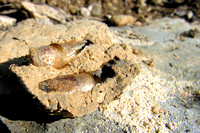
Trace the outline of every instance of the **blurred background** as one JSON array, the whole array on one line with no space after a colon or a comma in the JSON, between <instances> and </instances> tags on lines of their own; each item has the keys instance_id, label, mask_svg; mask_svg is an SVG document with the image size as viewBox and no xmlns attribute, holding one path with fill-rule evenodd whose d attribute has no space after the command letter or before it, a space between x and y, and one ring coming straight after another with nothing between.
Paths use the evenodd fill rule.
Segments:
<instances>
[{"instance_id":1,"label":"blurred background","mask_svg":"<svg viewBox=\"0 0 200 133\"><path fill-rule=\"evenodd\" d=\"M65 23L65 22L83 18L94 19L107 23L109 25L117 25L115 26L129 25L133 24L139 26L147 23L153 19L160 18L168 16L169 17L179 17L184 19L190 22L198 21L200 17L200 0L24 0L0 0L0 21L1 29L6 29L9 25L13 25L17 22L24 20L28 18L33 18L39 21L46 23ZM121 21L129 17L127 21L131 21L131 23L124 23L120 24L114 20L117 15L126 15L116 19L121 20Z\"/></svg>"}]
</instances>

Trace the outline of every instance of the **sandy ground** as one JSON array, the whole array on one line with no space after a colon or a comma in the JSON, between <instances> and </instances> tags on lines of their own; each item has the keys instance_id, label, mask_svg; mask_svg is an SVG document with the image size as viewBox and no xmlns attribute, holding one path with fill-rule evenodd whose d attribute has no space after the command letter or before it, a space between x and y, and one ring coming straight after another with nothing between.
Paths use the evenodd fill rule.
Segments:
<instances>
[{"instance_id":1,"label":"sandy ground","mask_svg":"<svg viewBox=\"0 0 200 133\"><path fill-rule=\"evenodd\" d=\"M136 132L188 132L199 132L199 74L200 70L199 65L200 64L199 57L199 49L198 45L200 40L199 36L192 38L186 37L182 38L181 34L186 31L193 29L198 28L198 25L191 25L180 19L173 19L166 18L154 21L149 25L145 27L128 27L120 29L114 28L114 34L123 37L116 41L121 41L121 43L128 43L142 51L142 56L146 58L143 62L151 61L153 62L150 67L147 65L142 67L142 70L138 77L135 78L132 83L124 92L120 99L113 102L102 109L102 112L106 114L107 117L118 122L123 125L129 125L131 131ZM148 43L135 43L130 37L130 35L134 35L139 38L146 41Z\"/></svg>"},{"instance_id":2,"label":"sandy ground","mask_svg":"<svg viewBox=\"0 0 200 133\"><path fill-rule=\"evenodd\" d=\"M200 106L200 89L199 85L200 81L200 38L197 31L194 37L182 36L181 34L187 31L196 29L199 30L199 24L190 24L181 19L177 19L163 18L163 19L152 21L149 25L140 27L131 26L123 27L110 27L113 39L113 43L117 44L129 44L133 46L136 54L140 57L141 65L141 71L137 77L133 79L132 83L128 86L126 88L118 99L106 105L101 106L98 110L88 115L82 117L71 119L60 119L49 123L45 122L25 121L19 119L15 120L9 119L5 115L1 115L2 125L8 128L12 132L82 132L191 132L193 133L200 132L200 114L199 110Z\"/></svg>"}]
</instances>

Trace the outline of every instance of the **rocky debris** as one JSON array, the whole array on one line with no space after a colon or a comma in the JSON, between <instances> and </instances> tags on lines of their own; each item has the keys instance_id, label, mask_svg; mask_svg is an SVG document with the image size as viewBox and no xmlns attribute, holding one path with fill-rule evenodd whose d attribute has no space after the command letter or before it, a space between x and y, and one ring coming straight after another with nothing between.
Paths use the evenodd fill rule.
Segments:
<instances>
[{"instance_id":1,"label":"rocky debris","mask_svg":"<svg viewBox=\"0 0 200 133\"><path fill-rule=\"evenodd\" d=\"M182 32L180 35L182 37L186 37L195 38L199 38L200 36L200 32L196 27L195 29L191 29L187 31Z\"/></svg>"},{"instance_id":2,"label":"rocky debris","mask_svg":"<svg viewBox=\"0 0 200 133\"><path fill-rule=\"evenodd\" d=\"M134 1L126 0L117 0L119 1L111 0L102 1L94 0L82 1L76 0L66 1L60 0L52 1L54 0L41 1L43 0L30 1L37 7L33 7L39 12L34 14L28 9L29 7L24 9L20 1L2 0L2 5L0 5L1 10L0 14L9 16L17 19L17 21L21 21L25 19L33 17L37 17L36 20L45 23L52 23L53 20L56 23L65 23L65 19L70 20L74 20L89 16L90 13L90 19L100 20L101 21L106 22L105 17L109 15L119 15L121 14L134 16L140 24L136 24L139 25L144 24L149 22L149 20L166 16L175 17L180 17L185 19L190 22L196 21L200 18L199 15L199 4L198 0L188 1L178 0L171 1L173 0L153 0L149 1L145 0ZM51 14L48 14L49 11L55 13ZM53 19L52 18L48 15L53 15ZM25 1L29 3L30 0ZM51 5L48 8L47 5ZM60 17L54 17L58 15ZM45 15L43 14L40 13L45 13ZM40 11L44 9L44 11ZM26 5L29 6L31 5Z\"/></svg>"},{"instance_id":3,"label":"rocky debris","mask_svg":"<svg viewBox=\"0 0 200 133\"><path fill-rule=\"evenodd\" d=\"M38 105L42 105L41 109L46 111L52 115L60 115L64 117L70 117L81 116L95 111L100 104L106 104L113 100L121 94L123 90L139 72L139 67L135 61L136 59L136 55L134 55L131 47L125 44L113 44L110 32L106 25L97 21L87 20L83 20L67 23L64 25L47 25L39 23L33 20L28 20L18 24L18 26L11 28L0 42L1 48L0 52L2 56L1 63L6 62L2 67L1 74L5 76L9 74L9 70L5 71L2 70L10 68L13 73L16 74L24 88L28 92L36 99L38 99ZM80 41L84 41L83 46L77 52L72 60L68 60L66 65L58 69L50 66L35 66L29 58L29 57L34 55L28 51L32 48L39 48L44 46L53 45L57 52L54 54L48 53L48 50L43 52L47 52L45 56L49 55L50 58L41 58L47 61L57 54L59 54L58 50L66 49L59 46L59 44L73 41L78 44ZM41 53L35 56L42 56Z\"/></svg>"},{"instance_id":4,"label":"rocky debris","mask_svg":"<svg viewBox=\"0 0 200 133\"><path fill-rule=\"evenodd\" d=\"M134 16L140 23L144 24L149 22L149 20L166 16L175 17L180 17L185 19L190 22L196 21L200 18L199 15L199 1L197 0L190 1L178 0L153 0L149 1L145 0L134 1L126 0L117 0L119 1L111 0L102 1L94 0L83 1L75 0L68 1L58 0L55 1L51 0L44 1L41 0L31 1L36 5L42 5L41 7L47 4L53 7L63 14L68 14L68 16L64 15L64 19L67 18L67 20L73 20L81 18L85 16L85 13L80 15L80 9L84 8L89 10L92 15L92 7L96 6L94 9L94 14L89 17L96 20L97 17L101 17L98 19L105 22L105 16L110 15L119 15L121 14ZM9 16L15 18L19 21L29 18L33 16L28 9L24 9L21 5L21 1L2 0L2 5L0 5L1 10L0 14ZM49 17L44 15L40 16L36 19L45 23L49 23ZM50 8L43 7L47 13L47 10L52 11L52 9ZM86 15L88 18L88 13Z\"/></svg>"},{"instance_id":5,"label":"rocky debris","mask_svg":"<svg viewBox=\"0 0 200 133\"><path fill-rule=\"evenodd\" d=\"M84 16L85 17L89 17L91 14L89 10L85 7L81 7L83 8L80 8L80 15Z\"/></svg>"},{"instance_id":6,"label":"rocky debris","mask_svg":"<svg viewBox=\"0 0 200 133\"><path fill-rule=\"evenodd\" d=\"M60 23L66 23L67 16L65 12L61 10L57 9L54 8L49 6L50 5L42 4L33 4L33 3L26 1L25 1L21 2L21 3L23 7L24 8L36 19L43 19L41 20L50 19Z\"/></svg>"},{"instance_id":7,"label":"rocky debris","mask_svg":"<svg viewBox=\"0 0 200 133\"><path fill-rule=\"evenodd\" d=\"M100 17L101 16L102 8L101 4L97 3L93 3L93 4L88 7L88 8L91 12L92 17L93 16Z\"/></svg>"},{"instance_id":8,"label":"rocky debris","mask_svg":"<svg viewBox=\"0 0 200 133\"><path fill-rule=\"evenodd\" d=\"M182 7L178 7L174 12L174 14L178 16L183 18L184 17L186 16L187 12L187 7L185 6L180 6Z\"/></svg>"},{"instance_id":9,"label":"rocky debris","mask_svg":"<svg viewBox=\"0 0 200 133\"><path fill-rule=\"evenodd\" d=\"M11 26L15 25L17 20L14 18L13 18L6 16L0 16L0 27L1 25L0 29L3 30L5 30L9 28Z\"/></svg>"},{"instance_id":10,"label":"rocky debris","mask_svg":"<svg viewBox=\"0 0 200 133\"><path fill-rule=\"evenodd\" d=\"M189 12L188 10L187 16L186 14L187 20L192 20L194 16L194 13L190 10Z\"/></svg>"},{"instance_id":11,"label":"rocky debris","mask_svg":"<svg viewBox=\"0 0 200 133\"><path fill-rule=\"evenodd\" d=\"M116 15L112 16L112 17L110 21L112 21L110 22L117 26L121 26L130 25L134 24L134 23L136 20L133 16L129 15Z\"/></svg>"},{"instance_id":12,"label":"rocky debris","mask_svg":"<svg viewBox=\"0 0 200 133\"><path fill-rule=\"evenodd\" d=\"M72 15L76 15L79 9L79 7L75 5L70 5L69 8L69 10Z\"/></svg>"}]
</instances>

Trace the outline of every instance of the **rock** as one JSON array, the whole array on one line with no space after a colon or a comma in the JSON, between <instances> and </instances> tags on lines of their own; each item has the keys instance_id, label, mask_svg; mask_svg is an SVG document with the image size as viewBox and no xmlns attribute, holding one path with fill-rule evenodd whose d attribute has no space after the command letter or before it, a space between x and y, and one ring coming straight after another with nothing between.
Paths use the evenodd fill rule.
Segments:
<instances>
[{"instance_id":1,"label":"rock","mask_svg":"<svg viewBox=\"0 0 200 133\"><path fill-rule=\"evenodd\" d=\"M185 31L181 33L180 34L181 37L186 37L195 38L199 38L200 36L200 32L196 27L195 29L191 29L187 31Z\"/></svg>"},{"instance_id":2,"label":"rock","mask_svg":"<svg viewBox=\"0 0 200 133\"><path fill-rule=\"evenodd\" d=\"M31 2L36 3L38 4L39 3L46 3L48 1L44 0L34 0Z\"/></svg>"},{"instance_id":3,"label":"rock","mask_svg":"<svg viewBox=\"0 0 200 133\"><path fill-rule=\"evenodd\" d=\"M102 6L98 3L93 3L93 4L88 7L88 8L91 12L91 15L94 16L100 17L101 15L102 10Z\"/></svg>"},{"instance_id":4,"label":"rock","mask_svg":"<svg viewBox=\"0 0 200 133\"><path fill-rule=\"evenodd\" d=\"M73 5L69 5L69 9L71 14L75 15L76 14L78 10L78 6Z\"/></svg>"},{"instance_id":5,"label":"rock","mask_svg":"<svg viewBox=\"0 0 200 133\"><path fill-rule=\"evenodd\" d=\"M178 9L175 13L176 15L180 17L184 17L186 14L186 10L180 10Z\"/></svg>"},{"instance_id":6,"label":"rock","mask_svg":"<svg viewBox=\"0 0 200 133\"><path fill-rule=\"evenodd\" d=\"M0 27L1 25L0 29L3 30L4 30L10 27L10 26L14 26L12 25L16 24L16 20L17 19L6 16L0 16Z\"/></svg>"},{"instance_id":7,"label":"rock","mask_svg":"<svg viewBox=\"0 0 200 133\"><path fill-rule=\"evenodd\" d=\"M129 15L114 15L111 20L111 22L117 26L121 26L130 25L134 24L134 23L136 20L133 16Z\"/></svg>"},{"instance_id":8,"label":"rock","mask_svg":"<svg viewBox=\"0 0 200 133\"><path fill-rule=\"evenodd\" d=\"M156 5L162 5L166 2L168 1L165 0L151 0L152 3Z\"/></svg>"},{"instance_id":9,"label":"rock","mask_svg":"<svg viewBox=\"0 0 200 133\"><path fill-rule=\"evenodd\" d=\"M139 6L144 7L146 6L146 0L138 0L137 3Z\"/></svg>"},{"instance_id":10,"label":"rock","mask_svg":"<svg viewBox=\"0 0 200 133\"><path fill-rule=\"evenodd\" d=\"M170 122L166 124L166 128L167 126L171 131L173 128L173 126L171 122Z\"/></svg>"},{"instance_id":11,"label":"rock","mask_svg":"<svg viewBox=\"0 0 200 133\"><path fill-rule=\"evenodd\" d=\"M183 0L175 0L175 2L180 4L186 2Z\"/></svg>"},{"instance_id":12,"label":"rock","mask_svg":"<svg viewBox=\"0 0 200 133\"><path fill-rule=\"evenodd\" d=\"M33 15L33 17L39 19L43 19L47 17L52 20L62 23L66 23L66 21L65 21L67 17L65 13L63 11L59 10L56 9L45 4L34 4L32 3L27 1L23 1L22 3L21 1L22 6L29 12L30 12L31 15Z\"/></svg>"},{"instance_id":13,"label":"rock","mask_svg":"<svg viewBox=\"0 0 200 133\"><path fill-rule=\"evenodd\" d=\"M136 26L142 26L142 23L139 21L137 21L133 24Z\"/></svg>"},{"instance_id":14,"label":"rock","mask_svg":"<svg viewBox=\"0 0 200 133\"><path fill-rule=\"evenodd\" d=\"M160 110L158 106L152 108L152 112L155 114L159 114L160 112Z\"/></svg>"},{"instance_id":15,"label":"rock","mask_svg":"<svg viewBox=\"0 0 200 133\"><path fill-rule=\"evenodd\" d=\"M187 15L186 16L188 20L191 20L193 18L194 14L191 10L187 13Z\"/></svg>"},{"instance_id":16,"label":"rock","mask_svg":"<svg viewBox=\"0 0 200 133\"><path fill-rule=\"evenodd\" d=\"M132 80L137 74L139 70L138 66L134 61L135 55L134 55L131 47L124 45L113 45L110 32L107 26L101 22L89 20L82 20L68 23L65 25L46 25L36 22L33 20L27 20L18 24L18 26L11 29L4 38L0 41L1 48L0 50L1 58L0 62L5 65L1 65L1 76L4 72L4 77L6 78L9 72L8 67L17 76L19 80L25 91L29 92L38 102L40 109L52 115L60 115L64 117L70 117L81 116L95 111L100 104L106 104L112 101L121 94L121 92ZM69 60L68 64L61 68L56 69L56 68L49 66L35 66L31 61L27 60L29 56L34 56L28 51L32 48L38 48L49 45L54 46L56 50L61 50L66 49L59 46L58 44L62 44L68 42L78 42L86 40L86 44L75 53L73 60ZM15 88L14 82L10 88ZM16 81L15 77L10 78ZM8 69L5 72L4 69ZM38 56L43 56L39 54ZM48 59L43 58L48 61ZM85 78L80 78L84 76Z\"/></svg>"},{"instance_id":17,"label":"rock","mask_svg":"<svg viewBox=\"0 0 200 133\"><path fill-rule=\"evenodd\" d=\"M80 14L85 17L89 17L90 16L90 12L87 8L83 7L80 9Z\"/></svg>"}]
</instances>

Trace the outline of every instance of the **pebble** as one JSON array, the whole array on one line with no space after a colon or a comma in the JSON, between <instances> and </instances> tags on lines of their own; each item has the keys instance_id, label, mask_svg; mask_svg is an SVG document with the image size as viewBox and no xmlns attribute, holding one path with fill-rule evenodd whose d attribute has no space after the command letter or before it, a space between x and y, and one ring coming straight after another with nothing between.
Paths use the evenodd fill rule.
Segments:
<instances>
[{"instance_id":1,"label":"pebble","mask_svg":"<svg viewBox=\"0 0 200 133\"><path fill-rule=\"evenodd\" d=\"M170 122L166 124L166 128L167 127L171 130L173 127L172 122L171 124Z\"/></svg>"},{"instance_id":2,"label":"pebble","mask_svg":"<svg viewBox=\"0 0 200 133\"><path fill-rule=\"evenodd\" d=\"M78 6L70 5L69 8L71 14L75 15L76 14L78 10Z\"/></svg>"},{"instance_id":3,"label":"pebble","mask_svg":"<svg viewBox=\"0 0 200 133\"><path fill-rule=\"evenodd\" d=\"M22 1L21 3L22 7L28 11L32 16L33 17L36 19L40 19L40 18L44 19L44 17L47 17L52 20L56 20L56 21L64 24L65 22L66 24L66 19L70 19L67 16L67 15L63 10L59 9L59 10L52 7L46 4L34 4L30 2L26 1Z\"/></svg>"},{"instance_id":4,"label":"pebble","mask_svg":"<svg viewBox=\"0 0 200 133\"><path fill-rule=\"evenodd\" d=\"M133 16L129 15L114 15L111 20L111 23L115 24L117 26L121 26L130 25L134 24L134 23L136 20Z\"/></svg>"},{"instance_id":5,"label":"pebble","mask_svg":"<svg viewBox=\"0 0 200 133\"><path fill-rule=\"evenodd\" d=\"M175 0L175 2L181 4L179 3L184 3L184 0Z\"/></svg>"},{"instance_id":6,"label":"pebble","mask_svg":"<svg viewBox=\"0 0 200 133\"><path fill-rule=\"evenodd\" d=\"M186 11L182 10L177 10L175 13L176 15L180 17L184 17L186 15Z\"/></svg>"},{"instance_id":7,"label":"pebble","mask_svg":"<svg viewBox=\"0 0 200 133\"><path fill-rule=\"evenodd\" d=\"M192 19L194 15L192 11L189 11L186 16L187 16L188 21L189 20Z\"/></svg>"},{"instance_id":8,"label":"pebble","mask_svg":"<svg viewBox=\"0 0 200 133\"><path fill-rule=\"evenodd\" d=\"M102 10L102 6L98 3L93 3L93 4L88 7L88 8L91 12L91 15L94 16L100 17L101 15Z\"/></svg>"},{"instance_id":9,"label":"pebble","mask_svg":"<svg viewBox=\"0 0 200 133\"><path fill-rule=\"evenodd\" d=\"M158 108L157 106L153 108L152 111L153 113L157 114L161 113L160 112L159 106Z\"/></svg>"},{"instance_id":10,"label":"pebble","mask_svg":"<svg viewBox=\"0 0 200 133\"><path fill-rule=\"evenodd\" d=\"M142 26L142 23L139 21L137 21L133 24L136 26Z\"/></svg>"},{"instance_id":11,"label":"pebble","mask_svg":"<svg viewBox=\"0 0 200 133\"><path fill-rule=\"evenodd\" d=\"M3 30L4 30L13 25L16 23L16 19L14 18L13 18L6 16L0 16L0 29Z\"/></svg>"},{"instance_id":12,"label":"pebble","mask_svg":"<svg viewBox=\"0 0 200 133\"><path fill-rule=\"evenodd\" d=\"M86 7L82 7L80 10L80 14L85 17L89 17L90 16L90 12Z\"/></svg>"}]
</instances>

